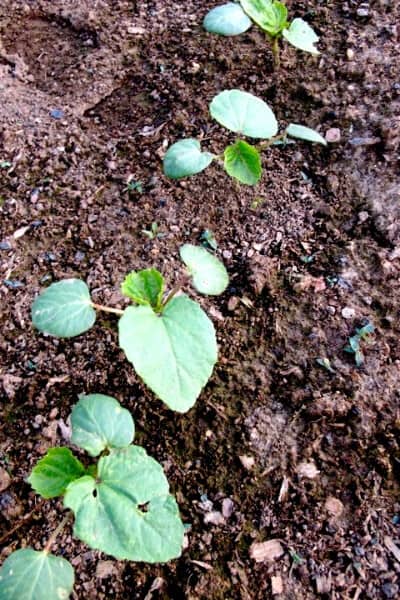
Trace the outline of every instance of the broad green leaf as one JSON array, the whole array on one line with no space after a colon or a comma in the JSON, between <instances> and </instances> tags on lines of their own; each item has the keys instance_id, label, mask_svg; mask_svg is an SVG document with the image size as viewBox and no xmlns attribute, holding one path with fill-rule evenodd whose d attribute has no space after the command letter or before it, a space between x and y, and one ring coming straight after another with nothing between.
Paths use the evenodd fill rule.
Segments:
<instances>
[{"instance_id":1,"label":"broad green leaf","mask_svg":"<svg viewBox=\"0 0 400 600\"><path fill-rule=\"evenodd\" d=\"M315 32L309 24L300 18L296 18L291 23L288 29L284 29L282 33L283 37L291 44L297 48L315 55L320 54L315 45L319 39Z\"/></svg>"},{"instance_id":2,"label":"broad green leaf","mask_svg":"<svg viewBox=\"0 0 400 600\"><path fill-rule=\"evenodd\" d=\"M212 295L218 295L223 293L229 284L229 277L226 269L222 262L203 247L186 244L180 248L180 257L187 267L193 279L193 284L197 291L203 294Z\"/></svg>"},{"instance_id":3,"label":"broad green leaf","mask_svg":"<svg viewBox=\"0 0 400 600\"><path fill-rule=\"evenodd\" d=\"M36 492L46 499L56 497L64 494L67 487L70 482L79 478L85 473L85 469L79 460L75 458L70 449L63 447L56 447L48 450L47 454L36 464L27 480Z\"/></svg>"},{"instance_id":4,"label":"broad green leaf","mask_svg":"<svg viewBox=\"0 0 400 600\"><path fill-rule=\"evenodd\" d=\"M159 307L161 302L164 289L164 279L160 272L156 269L152 268L137 272L133 271L126 276L121 286L122 293L133 300L138 304L143 305L150 305L155 308Z\"/></svg>"},{"instance_id":5,"label":"broad green leaf","mask_svg":"<svg viewBox=\"0 0 400 600\"><path fill-rule=\"evenodd\" d=\"M249 137L267 139L272 137L278 132L278 125L273 112L265 102L249 93L233 89L235 90L226 90L215 96L210 105L210 113L220 124L234 132L242 134Z\"/></svg>"},{"instance_id":6,"label":"broad green leaf","mask_svg":"<svg viewBox=\"0 0 400 600\"><path fill-rule=\"evenodd\" d=\"M241 34L250 28L252 24L251 20L249 18L238 3L234 2L227 2L229 3L217 7L209 11L205 17L203 23L203 25L206 31L226 36L231 36Z\"/></svg>"},{"instance_id":7,"label":"broad green leaf","mask_svg":"<svg viewBox=\"0 0 400 600\"><path fill-rule=\"evenodd\" d=\"M122 407L118 401L112 397L100 394L81 395L79 401L74 407L71 414L72 433L71 441L79 447L87 451L90 456L97 456L106 448L123 448L131 444L134 438L134 423L130 412Z\"/></svg>"},{"instance_id":8,"label":"broad green leaf","mask_svg":"<svg viewBox=\"0 0 400 600\"><path fill-rule=\"evenodd\" d=\"M214 158L214 155L208 152L201 152L200 141L190 138L175 142L166 152L163 162L164 172L166 176L172 179L178 179L196 174L208 167Z\"/></svg>"},{"instance_id":9,"label":"broad green leaf","mask_svg":"<svg viewBox=\"0 0 400 600\"><path fill-rule=\"evenodd\" d=\"M310 142L319 143L326 146L327 144L326 140L316 131L314 129L304 126L296 124L290 124L286 130L287 135Z\"/></svg>"},{"instance_id":10,"label":"broad green leaf","mask_svg":"<svg viewBox=\"0 0 400 600\"><path fill-rule=\"evenodd\" d=\"M88 475L68 486L63 505L73 510L75 515L74 534L91 547L102 551L119 559L152 562L165 562L179 556L181 552L184 530L174 498L170 496L168 482L159 463L147 455L144 449L136 446L130 446L122 450L113 450L110 455L100 458L98 465L97 481Z\"/></svg>"},{"instance_id":11,"label":"broad green leaf","mask_svg":"<svg viewBox=\"0 0 400 600\"><path fill-rule=\"evenodd\" d=\"M0 600L67 600L70 596L74 583L74 571L70 563L65 559L43 551L38 551L28 548L15 551L5 560L0 570Z\"/></svg>"},{"instance_id":12,"label":"broad green leaf","mask_svg":"<svg viewBox=\"0 0 400 600\"><path fill-rule=\"evenodd\" d=\"M262 172L261 165L261 158L257 149L253 146L242 140L238 140L234 144L227 147L224 152L224 167L228 174L237 179L242 183L249 185L254 185L259 181Z\"/></svg>"},{"instance_id":13,"label":"broad green leaf","mask_svg":"<svg viewBox=\"0 0 400 600\"><path fill-rule=\"evenodd\" d=\"M198 304L184 295L173 297L165 307L161 316L156 315L149 306L128 307L119 321L119 343L138 374L155 394L166 403L168 407L179 412L185 412L191 408L211 375L217 356L217 346L213 324Z\"/></svg>"},{"instance_id":14,"label":"broad green leaf","mask_svg":"<svg viewBox=\"0 0 400 600\"><path fill-rule=\"evenodd\" d=\"M285 5L279 1L267 0L240 0L240 3L247 14L265 31L271 36L274 37L280 34L283 29L287 26L287 9Z\"/></svg>"},{"instance_id":15,"label":"broad green leaf","mask_svg":"<svg viewBox=\"0 0 400 600\"><path fill-rule=\"evenodd\" d=\"M89 290L85 282L77 279L68 279L52 284L37 297L32 306L32 321L34 326L42 332L48 333L57 337L66 338L79 335L92 327L96 319L96 311L93 309Z\"/></svg>"}]
</instances>

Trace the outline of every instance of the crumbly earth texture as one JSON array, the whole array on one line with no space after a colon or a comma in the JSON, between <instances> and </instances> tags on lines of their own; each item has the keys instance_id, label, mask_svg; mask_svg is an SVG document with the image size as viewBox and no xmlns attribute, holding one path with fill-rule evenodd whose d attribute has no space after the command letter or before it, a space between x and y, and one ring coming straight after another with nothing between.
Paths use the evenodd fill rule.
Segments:
<instances>
[{"instance_id":1,"label":"crumbly earth texture","mask_svg":"<svg viewBox=\"0 0 400 600\"><path fill-rule=\"evenodd\" d=\"M398 170L400 97L398 28L400 5L391 1L287 1L290 16L303 16L320 35L320 56L312 57L282 43L280 72L274 72L270 47L256 26L238 37L224 38L205 33L200 24L215 0L35 0L12 0L0 6L0 397L0 536L19 528L2 541L1 560L21 546L42 547L59 521L63 506L57 500L39 504L25 479L49 446L67 444L69 411L80 393L98 392L114 396L133 413L137 428L136 440L163 465L189 531L181 558L163 566L118 562L74 540L69 524L52 549L72 562L76 572L75 599L211 600L399 598L400 592L400 498L399 326L400 196ZM162 271L170 289L182 276L179 245L198 242L206 229L212 231L230 275L230 286L221 297L196 297L214 321L218 336L219 362L194 408L183 416L170 411L143 385L118 347L116 318L101 313L92 331L72 340L57 340L32 330L29 308L36 294L51 282L74 276L87 281L96 302L120 308L126 304L118 288L127 271L154 266ZM201 138L204 149L219 153L232 137L209 117L208 105L215 93L232 87L248 91L268 101L282 127L291 122L309 125L332 140L327 148L303 143L268 149L263 156L263 178L256 187L239 186L215 164L196 177L176 182L164 178L160 163L168 145L185 136ZM349 337L369 320L376 332L362 344L364 363L357 368L353 355L343 351ZM155 221L159 235L152 239L144 233Z\"/></svg>"}]
</instances>

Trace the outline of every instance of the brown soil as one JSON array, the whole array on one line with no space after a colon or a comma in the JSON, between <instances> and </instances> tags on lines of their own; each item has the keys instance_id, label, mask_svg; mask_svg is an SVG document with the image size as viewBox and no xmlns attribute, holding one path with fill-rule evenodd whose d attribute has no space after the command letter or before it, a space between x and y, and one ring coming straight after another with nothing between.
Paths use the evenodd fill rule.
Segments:
<instances>
[{"instance_id":1,"label":"brown soil","mask_svg":"<svg viewBox=\"0 0 400 600\"><path fill-rule=\"evenodd\" d=\"M398 598L400 591L400 565L392 544L400 545L399 295L400 205L398 174L400 95L397 3L384 0L365 2L287 2L291 15L304 16L322 35L318 59L283 46L281 74L273 74L270 50L257 28L237 38L218 38L201 30L202 17L215 1L31 0L13 0L0 6L0 162L12 165L0 167L1 371L2 414L0 462L11 478L0 493L1 527L6 534L39 502L24 479L49 446L64 443L63 426L79 393L96 391L115 396L132 412L138 429L137 441L162 462L186 523L190 524L187 547L179 560L159 566L112 561L76 541L68 527L53 549L73 562L77 575L74 599L303 599L307 598L354 599ZM36 333L30 323L32 298L48 283L72 275L86 280L98 302L122 307L119 285L127 271L153 265L162 271L171 287L180 277L179 245L187 241L196 243L204 229L213 231L232 282L222 297L199 300L214 319L221 355L213 376L193 409L183 417L168 410L141 383L117 345L116 320L102 316L90 332L73 340L56 340ZM184 136L202 137L206 148L220 152L229 136L209 118L208 103L217 92L234 87L247 90L269 101L280 123L300 122L321 130L340 129L341 139L326 149L301 143L265 153L263 179L255 189L237 185L216 166L179 184L162 176L161 159L167 145ZM4 542L1 558L23 545L41 548L60 519L61 504L50 500ZM372 343L364 345L365 362L360 369L343 349L349 336L368 319L377 327ZM256 563L250 552L251 543L279 539L285 553L275 560ZM150 241L141 232L156 221L165 236ZM231 505L224 499L233 500L232 514L213 523L209 513ZM125 191L129 178L142 182L143 193ZM316 358L329 358L332 372L318 365Z\"/></svg>"}]
</instances>

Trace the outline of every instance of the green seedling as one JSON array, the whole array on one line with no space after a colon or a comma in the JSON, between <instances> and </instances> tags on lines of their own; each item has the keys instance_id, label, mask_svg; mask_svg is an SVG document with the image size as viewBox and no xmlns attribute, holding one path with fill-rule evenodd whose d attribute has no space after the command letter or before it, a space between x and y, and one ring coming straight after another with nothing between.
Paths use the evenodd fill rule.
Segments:
<instances>
[{"instance_id":1,"label":"green seedling","mask_svg":"<svg viewBox=\"0 0 400 600\"><path fill-rule=\"evenodd\" d=\"M369 341L369 337L374 331L374 325L369 322L361 328L356 330L356 332L354 336L349 337L349 342L344 349L344 351L349 353L354 354L355 362L357 367L361 367L364 362L364 356L361 350L361 341Z\"/></svg>"},{"instance_id":2,"label":"green seedling","mask_svg":"<svg viewBox=\"0 0 400 600\"><path fill-rule=\"evenodd\" d=\"M166 234L159 231L159 226L157 222L153 222L150 229L144 229L142 230L142 234L149 238L151 240L155 240L153 239L165 237Z\"/></svg>"},{"instance_id":3,"label":"green seedling","mask_svg":"<svg viewBox=\"0 0 400 600\"><path fill-rule=\"evenodd\" d=\"M201 233L200 240L204 246L209 248L215 252L217 251L218 245L215 237L213 232L211 230L207 229Z\"/></svg>"},{"instance_id":4,"label":"green seedling","mask_svg":"<svg viewBox=\"0 0 400 600\"><path fill-rule=\"evenodd\" d=\"M218 155L202 151L198 140L192 138L184 139L172 144L165 154L163 165L165 175L172 179L178 179L190 176L201 172L215 160L223 165L224 169L230 176L247 185L255 185L260 179L262 174L261 159L261 152L273 145L288 143L290 137L321 144L327 145L325 139L317 132L311 128L296 124L290 124L283 133L278 135L278 124L273 112L265 102L249 93L235 89L222 91L212 100L209 107L211 116L224 127L242 136L266 140L257 146L250 144L242 139L238 139L231 145L227 146L222 154Z\"/></svg>"},{"instance_id":5,"label":"green seedling","mask_svg":"<svg viewBox=\"0 0 400 600\"><path fill-rule=\"evenodd\" d=\"M54 447L33 468L28 480L35 492L46 499L63 496L63 506L69 510L41 552L30 548L17 550L6 559L0 570L0 598L6 600L65 600L71 595L74 583L74 570L68 561L49 552L56 538L70 518L74 517L74 535L94 550L99 550L120 560L142 561L152 563L164 563L181 555L184 530L175 498L169 492L169 485L160 464L148 455L144 449L133 444L135 429L131 414L112 398L98 393L80 397L71 414L72 443L87 452L90 457L100 457L97 463L84 466L67 447Z\"/></svg>"},{"instance_id":6,"label":"green seedling","mask_svg":"<svg viewBox=\"0 0 400 600\"><path fill-rule=\"evenodd\" d=\"M315 32L307 22L300 18L295 18L292 22L288 22L288 12L286 7L283 3L276 0L239 0L239 2L228 2L209 11L203 21L203 25L206 31L226 36L238 35L248 30L254 22L264 31L267 38L271 43L275 66L279 68L280 60L279 40L283 38L296 48L315 55L320 54L315 45L319 39Z\"/></svg>"},{"instance_id":7,"label":"green seedling","mask_svg":"<svg viewBox=\"0 0 400 600\"><path fill-rule=\"evenodd\" d=\"M143 183L140 181L136 181L132 179L133 180L128 181L127 184L126 189L125 187L124 192L137 192L140 194L142 194L144 190L143 189Z\"/></svg>"},{"instance_id":8,"label":"green seedling","mask_svg":"<svg viewBox=\"0 0 400 600\"><path fill-rule=\"evenodd\" d=\"M0 168L2 169L6 169L11 167L12 165L12 163L8 161L0 161Z\"/></svg>"},{"instance_id":9,"label":"green seedling","mask_svg":"<svg viewBox=\"0 0 400 600\"><path fill-rule=\"evenodd\" d=\"M135 305L122 310L96 304L92 301L89 289L84 281L77 279L68 279L52 284L35 299L32 308L32 323L40 331L58 337L67 338L79 335L90 329L96 322L96 309L119 315L119 344L138 374L153 392L173 410L184 413L191 408L210 377L217 359L217 349L215 332L213 324L199 304L184 294L177 295L181 285L178 285L165 295L164 278L158 270L152 268L128 274L122 284L121 290ZM203 294L220 295L227 287L229 280L225 267L218 259L202 247L185 244L179 251L196 290Z\"/></svg>"}]
</instances>

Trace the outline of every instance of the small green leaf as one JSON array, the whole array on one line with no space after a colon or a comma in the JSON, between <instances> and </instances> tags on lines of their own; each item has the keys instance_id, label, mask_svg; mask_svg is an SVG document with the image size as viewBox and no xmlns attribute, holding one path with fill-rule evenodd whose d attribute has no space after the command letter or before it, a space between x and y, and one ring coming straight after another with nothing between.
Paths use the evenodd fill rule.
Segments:
<instances>
[{"instance_id":1,"label":"small green leaf","mask_svg":"<svg viewBox=\"0 0 400 600\"><path fill-rule=\"evenodd\" d=\"M280 34L283 29L287 26L287 9L285 5L279 1L269 0L240 0L240 3L247 14L265 31L271 36L274 37Z\"/></svg>"},{"instance_id":2,"label":"small green leaf","mask_svg":"<svg viewBox=\"0 0 400 600\"><path fill-rule=\"evenodd\" d=\"M46 499L56 497L64 494L67 487L70 482L81 477L85 473L85 469L79 460L75 458L70 449L63 447L50 448L46 455L36 464L27 480L36 492Z\"/></svg>"},{"instance_id":3,"label":"small green leaf","mask_svg":"<svg viewBox=\"0 0 400 600\"><path fill-rule=\"evenodd\" d=\"M136 446L130 446L122 450L113 450L109 455L99 459L97 480L87 475L69 485L64 500L64 505L73 510L75 517L74 534L91 547L102 551L119 559L152 562L165 562L179 556L182 548L184 529L175 500L168 492L169 486L161 467L156 461L147 455L144 449Z\"/></svg>"},{"instance_id":4,"label":"small green leaf","mask_svg":"<svg viewBox=\"0 0 400 600\"><path fill-rule=\"evenodd\" d=\"M77 279L67 279L62 281L52 284L37 297L32 306L32 321L34 326L42 332L48 333L54 336L64 338L73 337L79 335L92 327L96 319L96 311L93 309L89 290L85 282Z\"/></svg>"},{"instance_id":5,"label":"small green leaf","mask_svg":"<svg viewBox=\"0 0 400 600\"><path fill-rule=\"evenodd\" d=\"M225 267L222 262L204 248L185 243L180 249L180 255L183 262L184 262L193 278L193 284L197 291L203 294L212 295L218 295L223 293L229 284L229 277Z\"/></svg>"},{"instance_id":6,"label":"small green leaf","mask_svg":"<svg viewBox=\"0 0 400 600\"><path fill-rule=\"evenodd\" d=\"M128 307L119 321L119 343L138 374L156 395L166 403L168 407L179 412L185 412L191 408L211 375L217 356L217 348L213 324L197 303L184 295L173 297L165 307L161 315L156 315L149 306Z\"/></svg>"},{"instance_id":7,"label":"small green leaf","mask_svg":"<svg viewBox=\"0 0 400 600\"><path fill-rule=\"evenodd\" d=\"M121 407L120 403L112 397L100 394L81 395L71 414L72 434L71 440L74 444L88 452L90 456L98 456L105 448L123 448L131 444L134 438L134 422L129 411Z\"/></svg>"},{"instance_id":8,"label":"small green leaf","mask_svg":"<svg viewBox=\"0 0 400 600\"><path fill-rule=\"evenodd\" d=\"M261 165L261 158L257 149L253 146L242 140L238 140L232 145L225 148L224 155L224 167L228 174L237 179L242 183L248 185L255 185L261 177L262 170Z\"/></svg>"},{"instance_id":9,"label":"small green leaf","mask_svg":"<svg viewBox=\"0 0 400 600\"><path fill-rule=\"evenodd\" d=\"M161 303L162 297L164 290L164 278L158 270L152 268L137 272L133 271L125 277L125 279L121 286L121 290L124 295L130 298L139 305L151 305L153 308L158 309Z\"/></svg>"},{"instance_id":10,"label":"small green leaf","mask_svg":"<svg viewBox=\"0 0 400 600\"><path fill-rule=\"evenodd\" d=\"M165 175L172 179L178 179L196 174L208 167L214 158L214 155L208 152L201 152L200 141L190 138L175 142L166 152L163 163L164 171Z\"/></svg>"},{"instance_id":11,"label":"small green leaf","mask_svg":"<svg viewBox=\"0 0 400 600\"><path fill-rule=\"evenodd\" d=\"M210 113L220 124L234 132L242 134L249 137L267 139L272 137L278 132L278 125L273 112L265 102L249 93L234 89L224 91L215 96L210 105Z\"/></svg>"},{"instance_id":12,"label":"small green leaf","mask_svg":"<svg viewBox=\"0 0 400 600\"><path fill-rule=\"evenodd\" d=\"M219 6L218 6L208 12L204 19L203 26L206 31L226 36L231 36L240 34L246 31L251 27L252 23L249 18L238 3L234 2L227 2L229 3Z\"/></svg>"},{"instance_id":13,"label":"small green leaf","mask_svg":"<svg viewBox=\"0 0 400 600\"><path fill-rule=\"evenodd\" d=\"M315 46L319 39L315 32L309 24L300 18L296 18L290 24L289 28L283 30L282 35L290 44L299 49L318 56L320 53Z\"/></svg>"},{"instance_id":14,"label":"small green leaf","mask_svg":"<svg viewBox=\"0 0 400 600\"><path fill-rule=\"evenodd\" d=\"M28 548L15 551L5 560L0 570L0 600L67 600L72 592L74 581L74 570L67 560L44 551L38 551Z\"/></svg>"},{"instance_id":15,"label":"small green leaf","mask_svg":"<svg viewBox=\"0 0 400 600\"><path fill-rule=\"evenodd\" d=\"M311 128L302 125L294 124L290 124L286 130L287 135L310 142L319 143L327 147L327 142L318 132Z\"/></svg>"}]
</instances>

